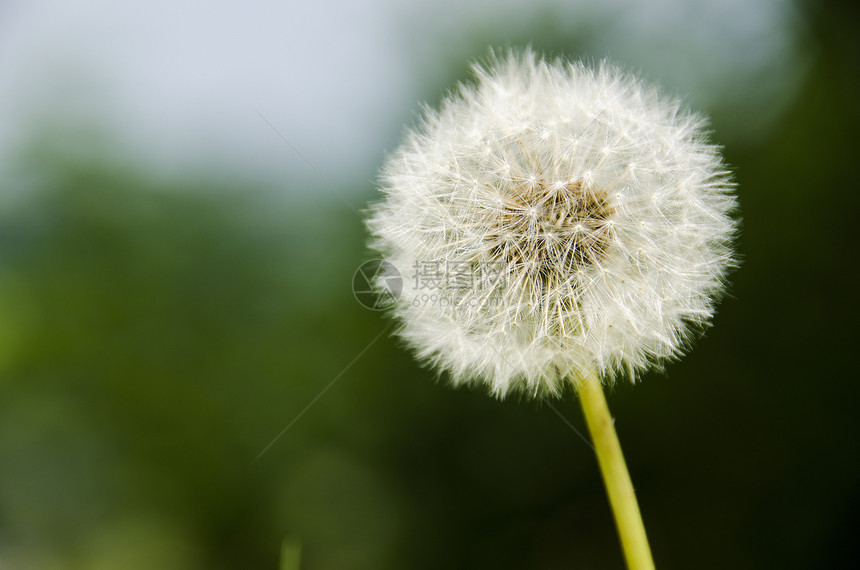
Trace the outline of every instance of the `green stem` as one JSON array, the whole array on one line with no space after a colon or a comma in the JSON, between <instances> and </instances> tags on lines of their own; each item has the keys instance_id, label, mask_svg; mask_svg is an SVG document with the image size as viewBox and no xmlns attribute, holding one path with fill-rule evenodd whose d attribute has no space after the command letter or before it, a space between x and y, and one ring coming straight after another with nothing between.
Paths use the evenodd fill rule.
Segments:
<instances>
[{"instance_id":1,"label":"green stem","mask_svg":"<svg viewBox=\"0 0 860 570\"><path fill-rule=\"evenodd\" d=\"M602 385L596 376L590 375L575 383L581 405L591 436L615 520L626 562L629 570L654 570L654 564L634 490L603 391Z\"/></svg>"},{"instance_id":2,"label":"green stem","mask_svg":"<svg viewBox=\"0 0 860 570\"><path fill-rule=\"evenodd\" d=\"M300 570L301 554L301 541L294 539L284 539L281 546L280 570Z\"/></svg>"}]
</instances>

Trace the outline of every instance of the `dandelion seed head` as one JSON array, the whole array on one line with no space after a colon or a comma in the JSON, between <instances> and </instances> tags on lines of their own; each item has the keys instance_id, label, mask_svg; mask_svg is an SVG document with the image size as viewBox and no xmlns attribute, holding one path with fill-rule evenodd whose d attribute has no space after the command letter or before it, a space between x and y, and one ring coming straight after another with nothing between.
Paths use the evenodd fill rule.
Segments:
<instances>
[{"instance_id":1,"label":"dandelion seed head","mask_svg":"<svg viewBox=\"0 0 860 570\"><path fill-rule=\"evenodd\" d=\"M416 290L405 292L392 309L400 324L399 333L421 358L447 374L455 384L482 382L499 398L516 391L528 394L560 394L566 379L597 371L609 383L622 374L633 380L644 371L683 354L693 334L710 323L728 271L734 264L732 241L736 228L732 185L717 148L707 141L702 116L689 112L642 81L604 62L594 70L580 63L548 61L528 50L491 58L487 64L474 66L475 84L462 85L435 110L426 109L418 125L408 131L401 146L388 157L380 175L383 200L374 206L368 222L375 248L418 290L422 268L431 262L448 272L435 291L438 302L421 302ZM472 278L451 281L451 267L466 268ZM481 272L494 267L496 279L484 279Z\"/></svg>"}]
</instances>

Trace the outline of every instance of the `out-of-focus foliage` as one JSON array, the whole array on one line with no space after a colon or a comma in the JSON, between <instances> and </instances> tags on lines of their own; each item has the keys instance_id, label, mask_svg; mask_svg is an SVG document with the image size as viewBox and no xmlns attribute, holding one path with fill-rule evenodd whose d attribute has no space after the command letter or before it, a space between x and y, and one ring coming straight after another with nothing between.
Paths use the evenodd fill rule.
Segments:
<instances>
[{"instance_id":1,"label":"out-of-focus foliage","mask_svg":"<svg viewBox=\"0 0 860 570\"><path fill-rule=\"evenodd\" d=\"M66 159L59 152L33 152L0 204L0 568L149 569L277 568L282 541L301 541L304 569L390 568L622 568L622 561L594 459L585 443L543 403L492 400L481 393L450 390L423 370L386 334L387 320L357 305L349 288L354 269L367 257L360 218L320 184L317 199L294 202L274 191L231 181L164 182L128 168ZM855 291L858 201L856 167L858 50L848 19L820 13L812 68L791 109L768 137L746 147L719 139L736 171L745 229L739 246L745 262L713 328L687 358L635 387L618 386L610 397L658 564L668 568L843 568L858 557L850 528L860 508L860 460L853 451L860 429L856 406L860 392L852 361L858 315ZM552 404L577 429L584 431L574 399ZM289 424L289 429L255 461L259 453Z\"/></svg>"}]
</instances>

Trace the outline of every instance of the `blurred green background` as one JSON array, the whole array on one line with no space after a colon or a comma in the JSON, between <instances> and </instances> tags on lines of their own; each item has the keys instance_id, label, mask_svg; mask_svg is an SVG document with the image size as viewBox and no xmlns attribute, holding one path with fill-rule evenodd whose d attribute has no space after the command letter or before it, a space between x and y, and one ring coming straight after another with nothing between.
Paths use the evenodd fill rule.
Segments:
<instances>
[{"instance_id":1,"label":"blurred green background","mask_svg":"<svg viewBox=\"0 0 860 570\"><path fill-rule=\"evenodd\" d=\"M389 320L358 305L351 291L352 272L371 255L358 210L377 196L367 175L400 136L395 128L352 183L328 182L325 165L305 165L311 176L262 181L241 174L201 174L201 169L155 175L129 155L118 159L109 133L46 124L20 147L0 183L0 569L180 569L277 568L282 540L301 540L304 569L623 568L623 563L595 459L589 449L546 403L531 401L495 401L480 391L454 390L425 370L386 332ZM787 60L699 86L677 68L744 63L686 49L684 36L659 35L651 42L614 48L602 34L620 21L582 8L582 17L559 21L551 9L475 24L448 42L413 45L415 62L435 62L413 69L421 99L434 103L490 45L531 45L573 58L613 56L676 91L711 116L715 136L736 174L743 224L739 248L743 263L712 327L685 359L635 385L618 385L609 396L659 568L847 568L860 560L852 529L860 512L860 421L856 367L858 203L857 134L860 129L860 58L856 7L788 3L794 48ZM576 400L570 394L553 404L578 431L586 432ZM272 133L267 141L292 161L296 151ZM391 125L409 122L411 99L390 119ZM439 41L450 23L437 20Z\"/></svg>"}]
</instances>

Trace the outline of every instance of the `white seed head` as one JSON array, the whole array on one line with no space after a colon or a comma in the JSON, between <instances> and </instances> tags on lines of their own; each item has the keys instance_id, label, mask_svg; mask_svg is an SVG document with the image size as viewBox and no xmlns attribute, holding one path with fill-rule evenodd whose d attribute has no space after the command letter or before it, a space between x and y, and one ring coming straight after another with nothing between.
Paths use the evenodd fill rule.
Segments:
<instances>
[{"instance_id":1,"label":"white seed head","mask_svg":"<svg viewBox=\"0 0 860 570\"><path fill-rule=\"evenodd\" d=\"M374 246L404 276L404 292L392 309L400 323L399 333L422 358L449 374L454 383L483 382L500 398L515 390L535 394L559 394L566 380L597 371L609 383L622 373L634 380L640 372L681 355L693 334L709 324L728 269L733 266L732 240L737 226L731 215L736 205L718 149L706 140L704 120L644 83L604 62L596 70L579 63L546 61L529 50L491 58L488 64L474 66L475 85L462 85L435 110L428 110L382 167L381 184L384 200L374 206L368 223Z\"/></svg>"}]
</instances>

